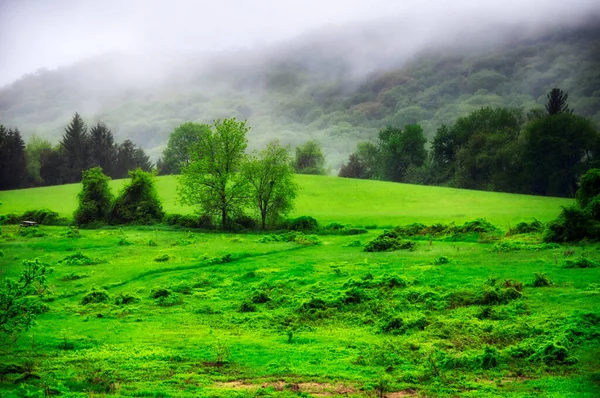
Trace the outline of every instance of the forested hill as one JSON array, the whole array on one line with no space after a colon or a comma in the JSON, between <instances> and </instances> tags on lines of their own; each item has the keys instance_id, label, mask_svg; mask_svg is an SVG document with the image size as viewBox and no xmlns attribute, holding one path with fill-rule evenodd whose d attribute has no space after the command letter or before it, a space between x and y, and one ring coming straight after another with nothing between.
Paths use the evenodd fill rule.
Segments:
<instances>
[{"instance_id":1,"label":"forested hill","mask_svg":"<svg viewBox=\"0 0 600 398\"><path fill-rule=\"evenodd\" d=\"M0 89L0 123L8 127L18 127L26 139L34 133L57 142L75 110L91 123L100 120L106 123L118 139L130 138L158 157L173 127L187 120L209 122L214 119L229 117L248 118L251 128L250 147L260 147L274 135L292 146L313 138L322 143L329 165L336 169L346 160L358 141L374 138L378 130L387 125L421 124L430 139L438 127L483 106L521 107L526 110L543 107L546 93L553 87L559 87L568 93L570 108L600 125L600 24L587 24L578 27L547 29L544 33L522 35L514 34L509 38L493 40L482 46L433 46L427 51L411 49L404 54L390 50L377 54L378 49L385 49L385 38L347 34L344 41L329 39L307 41L303 39L259 53L246 52L234 55L218 54L211 57L173 55L162 58L113 54L91 59L55 70L40 70Z\"/></svg>"}]
</instances>

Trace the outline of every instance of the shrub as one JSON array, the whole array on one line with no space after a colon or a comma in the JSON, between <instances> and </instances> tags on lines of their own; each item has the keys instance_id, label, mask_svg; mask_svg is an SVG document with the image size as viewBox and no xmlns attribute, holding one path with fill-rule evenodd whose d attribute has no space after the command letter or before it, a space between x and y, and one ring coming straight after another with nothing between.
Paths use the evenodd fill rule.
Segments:
<instances>
[{"instance_id":1,"label":"shrub","mask_svg":"<svg viewBox=\"0 0 600 398\"><path fill-rule=\"evenodd\" d=\"M600 264L597 262L593 260L588 259L582 256L574 260L567 260L563 261L562 266L564 268L595 268L599 266L600 266Z\"/></svg>"},{"instance_id":2,"label":"shrub","mask_svg":"<svg viewBox=\"0 0 600 398\"><path fill-rule=\"evenodd\" d=\"M271 300L269 296L264 292L258 292L254 294L251 299L251 302L255 304L262 304L266 303Z\"/></svg>"},{"instance_id":3,"label":"shrub","mask_svg":"<svg viewBox=\"0 0 600 398\"><path fill-rule=\"evenodd\" d=\"M520 222L513 228L508 232L511 234L519 234L538 233L543 232L544 228L544 224L538 220L534 218L531 223L524 222Z\"/></svg>"},{"instance_id":4,"label":"shrub","mask_svg":"<svg viewBox=\"0 0 600 398\"><path fill-rule=\"evenodd\" d=\"M382 325L381 330L383 333L400 334L404 333L406 330L406 326L403 319L398 317L395 317L387 321Z\"/></svg>"},{"instance_id":5,"label":"shrub","mask_svg":"<svg viewBox=\"0 0 600 398\"><path fill-rule=\"evenodd\" d=\"M44 237L48 235L47 233L42 230L38 228L32 227L29 227L25 228L19 228L18 233L18 235L24 237L33 238Z\"/></svg>"},{"instance_id":6,"label":"shrub","mask_svg":"<svg viewBox=\"0 0 600 398\"><path fill-rule=\"evenodd\" d=\"M110 298L108 294L105 290L97 290L94 288L83 297L81 301L81 305L84 305L98 303L103 303L109 301Z\"/></svg>"},{"instance_id":7,"label":"shrub","mask_svg":"<svg viewBox=\"0 0 600 398\"><path fill-rule=\"evenodd\" d=\"M359 240L355 240L351 242L343 246L346 247L362 247L362 242Z\"/></svg>"},{"instance_id":8,"label":"shrub","mask_svg":"<svg viewBox=\"0 0 600 398\"><path fill-rule=\"evenodd\" d=\"M110 212L110 221L115 224L125 224L129 223L144 224L151 224L159 221L163 219L164 213L154 185L154 174L138 169L129 173L131 179L130 183L124 188L116 199Z\"/></svg>"},{"instance_id":9,"label":"shrub","mask_svg":"<svg viewBox=\"0 0 600 398\"><path fill-rule=\"evenodd\" d=\"M436 265L440 265L449 263L449 262L448 258L444 257L445 256L440 256L434 260L434 264Z\"/></svg>"},{"instance_id":10,"label":"shrub","mask_svg":"<svg viewBox=\"0 0 600 398\"><path fill-rule=\"evenodd\" d=\"M62 235L64 236L71 239L77 239L82 237L80 232L78 228L74 228L72 227Z\"/></svg>"},{"instance_id":11,"label":"shrub","mask_svg":"<svg viewBox=\"0 0 600 398\"><path fill-rule=\"evenodd\" d=\"M239 312L246 313L252 312L256 312L256 306L253 304L249 302L243 302L240 307L239 310Z\"/></svg>"},{"instance_id":12,"label":"shrub","mask_svg":"<svg viewBox=\"0 0 600 398\"><path fill-rule=\"evenodd\" d=\"M598 226L585 211L575 206L564 208L558 218L547 225L543 235L544 242L559 242L557 243L579 241L585 238L592 238L597 239L597 232L600 232L600 228Z\"/></svg>"},{"instance_id":13,"label":"shrub","mask_svg":"<svg viewBox=\"0 0 600 398\"><path fill-rule=\"evenodd\" d=\"M415 242L409 241L401 240L397 234L393 231L388 231L367 243L363 246L363 251L368 252L383 252L399 250L414 250L416 246Z\"/></svg>"},{"instance_id":14,"label":"shrub","mask_svg":"<svg viewBox=\"0 0 600 398\"><path fill-rule=\"evenodd\" d=\"M158 246L156 242L153 240L149 240L148 242L148 246L153 247L154 247Z\"/></svg>"},{"instance_id":15,"label":"shrub","mask_svg":"<svg viewBox=\"0 0 600 398\"><path fill-rule=\"evenodd\" d=\"M93 259L87 256L80 252L76 252L75 254L69 255L62 259L58 261L58 265L76 266L80 266L95 265L100 263L100 259Z\"/></svg>"},{"instance_id":16,"label":"shrub","mask_svg":"<svg viewBox=\"0 0 600 398\"><path fill-rule=\"evenodd\" d=\"M531 285L534 287L539 287L550 286L553 284L552 283L546 275L547 274L539 273L535 273L535 278Z\"/></svg>"},{"instance_id":17,"label":"shrub","mask_svg":"<svg viewBox=\"0 0 600 398\"><path fill-rule=\"evenodd\" d=\"M108 183L110 178L103 174L101 167L94 167L82 172L82 189L78 196L79 205L74 214L74 222L78 225L84 225L89 223L106 221L110 210L111 204L113 198Z\"/></svg>"},{"instance_id":18,"label":"shrub","mask_svg":"<svg viewBox=\"0 0 600 398\"><path fill-rule=\"evenodd\" d=\"M115 297L114 304L119 306L124 305L134 304L140 301L140 298L136 296L132 295L128 293L120 293Z\"/></svg>"},{"instance_id":19,"label":"shrub","mask_svg":"<svg viewBox=\"0 0 600 398\"><path fill-rule=\"evenodd\" d=\"M312 217L308 216L301 216L291 220L289 220L287 228L290 230L297 231L307 232L316 231L318 228L318 224L317 220Z\"/></svg>"},{"instance_id":20,"label":"shrub","mask_svg":"<svg viewBox=\"0 0 600 398\"><path fill-rule=\"evenodd\" d=\"M182 281L170 287L175 292L185 294L191 294L192 290L192 286L186 281Z\"/></svg>"},{"instance_id":21,"label":"shrub","mask_svg":"<svg viewBox=\"0 0 600 398\"><path fill-rule=\"evenodd\" d=\"M168 289L164 288L155 288L151 290L150 297L154 299L160 298L163 297L168 297L171 293Z\"/></svg>"},{"instance_id":22,"label":"shrub","mask_svg":"<svg viewBox=\"0 0 600 398\"><path fill-rule=\"evenodd\" d=\"M171 294L167 296L160 296L156 302L157 305L164 307L168 307L183 304L183 298L180 296L175 294Z\"/></svg>"},{"instance_id":23,"label":"shrub","mask_svg":"<svg viewBox=\"0 0 600 398\"><path fill-rule=\"evenodd\" d=\"M154 258L154 261L159 262L165 262L169 261L170 257L168 254L163 254Z\"/></svg>"},{"instance_id":24,"label":"shrub","mask_svg":"<svg viewBox=\"0 0 600 398\"><path fill-rule=\"evenodd\" d=\"M120 239L118 243L121 246L126 246L133 245L133 243L126 238L124 237Z\"/></svg>"},{"instance_id":25,"label":"shrub","mask_svg":"<svg viewBox=\"0 0 600 398\"><path fill-rule=\"evenodd\" d=\"M47 209L41 209L39 210L32 210L24 212L19 218L16 223L23 221L33 221L43 225L65 225L67 219L60 218L58 213Z\"/></svg>"},{"instance_id":26,"label":"shrub","mask_svg":"<svg viewBox=\"0 0 600 398\"><path fill-rule=\"evenodd\" d=\"M238 215L231 219L227 225L227 229L234 231L251 230L257 229L258 225L257 221L251 217L246 215Z\"/></svg>"},{"instance_id":27,"label":"shrub","mask_svg":"<svg viewBox=\"0 0 600 398\"><path fill-rule=\"evenodd\" d=\"M214 229L214 223L212 217L208 215L203 215L201 216L195 215L166 214L163 218L162 222L168 225L177 226L189 229L191 228L208 229Z\"/></svg>"},{"instance_id":28,"label":"shrub","mask_svg":"<svg viewBox=\"0 0 600 398\"><path fill-rule=\"evenodd\" d=\"M582 208L586 208L592 200L600 195L600 169L597 168L588 170L581 178L580 181L580 186L577 192L576 197L578 205Z\"/></svg>"}]
</instances>

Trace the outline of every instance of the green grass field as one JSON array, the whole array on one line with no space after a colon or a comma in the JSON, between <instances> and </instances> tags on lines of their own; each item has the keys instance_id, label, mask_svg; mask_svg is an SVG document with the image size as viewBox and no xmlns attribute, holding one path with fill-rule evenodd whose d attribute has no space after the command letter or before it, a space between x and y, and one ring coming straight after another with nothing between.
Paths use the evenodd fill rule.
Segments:
<instances>
[{"instance_id":1,"label":"green grass field","mask_svg":"<svg viewBox=\"0 0 600 398\"><path fill-rule=\"evenodd\" d=\"M409 237L417 246L412 250L372 253L362 247L382 232L380 228L353 236L322 235L291 242L276 241L275 235L210 233L175 230L162 226L107 228L75 232L67 227L20 228L13 225L1 227L0 278L18 278L24 261L36 258L53 267L45 300L47 311L37 316L37 325L12 345L0 348L0 397L80 397L103 396L144 397L503 397L600 397L600 268L565 268L566 261L590 260L592 265L600 262L600 244L565 246L542 244L540 233L506 236L504 225L533 217L546 221L556 216L567 200L299 175L301 190L296 213L315 216L321 222L337 221L357 225L447 222L486 217L504 230L433 237ZM45 206L69 216L74 207L78 185L2 192L3 211L16 212ZM159 191L169 212L190 211L175 204L174 178L159 178ZM101 302L85 302L99 296Z\"/></svg>"},{"instance_id":2,"label":"green grass field","mask_svg":"<svg viewBox=\"0 0 600 398\"><path fill-rule=\"evenodd\" d=\"M556 217L560 211L560 207L572 204L570 199L508 194L414 185L375 181L337 178L333 177L298 175L297 179L300 189L293 216L310 215L322 223L339 222L357 225L370 225L388 226L419 222L427 224L435 222L462 222L482 217L502 226L535 217L542 221L548 221ZM48 208L70 218L77 205L77 194L80 190L80 184L67 185L10 191L0 191L0 200L5 205L0 209L4 213L20 213L32 209ZM158 192L168 213L191 213L195 209L177 204L176 177L164 176L157 179ZM118 180L110 182L115 194L126 180Z\"/></svg>"}]
</instances>

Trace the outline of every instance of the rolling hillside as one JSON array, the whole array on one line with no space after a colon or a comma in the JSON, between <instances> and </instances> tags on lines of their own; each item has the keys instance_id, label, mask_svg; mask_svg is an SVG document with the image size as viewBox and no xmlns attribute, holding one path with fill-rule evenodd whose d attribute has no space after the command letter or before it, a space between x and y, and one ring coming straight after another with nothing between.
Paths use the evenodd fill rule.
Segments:
<instances>
[{"instance_id":1,"label":"rolling hillside","mask_svg":"<svg viewBox=\"0 0 600 398\"><path fill-rule=\"evenodd\" d=\"M391 226L415 222L428 223L454 221L458 223L482 217L503 227L510 223L529 220L534 217L542 221L548 221L556 217L560 211L560 206L570 205L573 201L569 199L510 194L402 184L378 181L347 179L334 177L298 175L297 179L300 189L293 216L308 215L315 217L320 223L338 222L361 225ZM67 185L0 192L0 199L4 204L0 209L2 213L20 213L26 210L46 208L59 212L63 216L71 217L77 205L77 194L80 190L80 184ZM176 176L171 176L157 177L157 187L165 210L169 213L191 213L194 209L178 204L176 198ZM110 181L115 194L127 179Z\"/></svg>"},{"instance_id":2,"label":"rolling hillside","mask_svg":"<svg viewBox=\"0 0 600 398\"><path fill-rule=\"evenodd\" d=\"M34 133L56 142L73 113L77 110L91 123L97 120L105 121L120 141L129 137L158 157L172 129L184 121L210 122L216 118L235 117L250 120L250 148L260 147L274 136L293 146L314 137L322 143L330 166L338 168L359 141L374 138L378 130L387 125L421 124L430 139L438 127L483 106L541 108L548 90L557 86L568 92L571 108L600 125L600 25L593 21L579 26L546 27L543 31L529 32L523 27L487 27L481 34L441 38L418 50L410 46L411 40L394 31L365 26L318 33L257 53L244 52L210 58L166 56L157 58L120 54L109 54L55 70L41 70L0 89L0 123L20 128L26 138ZM395 37L393 45L387 37Z\"/></svg>"}]
</instances>

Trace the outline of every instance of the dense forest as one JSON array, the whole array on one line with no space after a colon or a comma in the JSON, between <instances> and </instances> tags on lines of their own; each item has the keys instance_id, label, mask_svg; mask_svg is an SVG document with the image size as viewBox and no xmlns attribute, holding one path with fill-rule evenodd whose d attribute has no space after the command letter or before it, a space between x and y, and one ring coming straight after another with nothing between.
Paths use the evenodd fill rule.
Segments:
<instances>
[{"instance_id":1,"label":"dense forest","mask_svg":"<svg viewBox=\"0 0 600 398\"><path fill-rule=\"evenodd\" d=\"M296 145L315 138L323 147L327 165L337 171L359 141L376 139L379 130L390 124L401 128L408 124L420 124L428 141L432 140L438 128L485 106L530 109L543 108L548 90L558 86L569 94L569 104L576 113L600 125L600 25L593 23L576 27L551 29L533 34L514 34L485 45L473 46L431 47L416 54L393 54L384 62L384 55L376 53L377 47L356 39L353 43L341 45L337 37L322 37L318 40L299 39L262 53L218 54L209 60L199 57L165 59L161 60L115 54L94 58L54 70L40 70L0 89L0 122L8 128L18 127L25 138L35 134L53 141L60 139L65 125L76 110L93 125L100 120L111 127L116 139L122 141L129 139L144 147L154 161L158 158L174 128L187 121L210 123L214 120L232 117L247 119L252 128L249 134L249 149L260 148L274 136L284 144ZM358 59L371 62L368 67L357 67Z\"/></svg>"}]
</instances>

